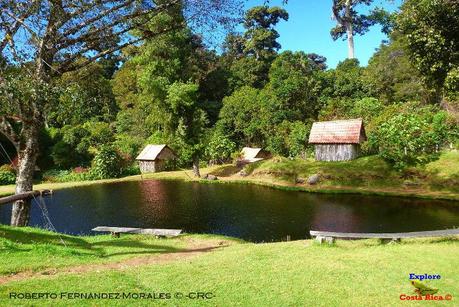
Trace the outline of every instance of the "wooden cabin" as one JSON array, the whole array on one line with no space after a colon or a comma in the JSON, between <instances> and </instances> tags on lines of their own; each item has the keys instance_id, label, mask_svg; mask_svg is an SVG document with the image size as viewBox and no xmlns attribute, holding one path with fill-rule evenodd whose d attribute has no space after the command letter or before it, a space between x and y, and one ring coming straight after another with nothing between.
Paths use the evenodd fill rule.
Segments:
<instances>
[{"instance_id":1,"label":"wooden cabin","mask_svg":"<svg viewBox=\"0 0 459 307\"><path fill-rule=\"evenodd\" d=\"M163 171L167 161L170 160L175 159L176 157L175 153L165 144L158 145L148 144L137 157L136 160L138 161L141 173L151 173Z\"/></svg>"},{"instance_id":2,"label":"wooden cabin","mask_svg":"<svg viewBox=\"0 0 459 307\"><path fill-rule=\"evenodd\" d=\"M363 121L362 119L351 119L349 120L342 120L318 122L313 123L309 138L309 143L315 145L315 159L318 161L345 161L357 158L360 154L360 144L366 140L366 136Z\"/></svg>"},{"instance_id":3,"label":"wooden cabin","mask_svg":"<svg viewBox=\"0 0 459 307\"><path fill-rule=\"evenodd\" d=\"M270 153L266 151L261 148L258 148L244 147L241 152L241 161L248 163L256 162L261 160L266 159L271 157Z\"/></svg>"}]
</instances>

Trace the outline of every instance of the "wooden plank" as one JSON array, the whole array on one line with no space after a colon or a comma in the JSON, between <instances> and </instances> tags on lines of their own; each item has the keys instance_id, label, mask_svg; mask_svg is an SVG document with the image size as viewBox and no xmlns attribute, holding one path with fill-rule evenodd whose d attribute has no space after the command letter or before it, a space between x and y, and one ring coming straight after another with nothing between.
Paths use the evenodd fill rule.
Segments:
<instances>
[{"instance_id":1,"label":"wooden plank","mask_svg":"<svg viewBox=\"0 0 459 307\"><path fill-rule=\"evenodd\" d=\"M159 236L174 237L179 235L183 232L182 231L181 229L148 229L138 228L118 227L99 226L93 229L92 230L92 231L99 232L109 232L115 234L123 233L138 234L142 234Z\"/></svg>"},{"instance_id":2,"label":"wooden plank","mask_svg":"<svg viewBox=\"0 0 459 307\"><path fill-rule=\"evenodd\" d=\"M367 239L371 238L388 239L412 238L425 237L439 237L448 236L459 235L459 229L447 229L445 230L424 231L416 232L392 233L351 233L335 232L319 231L315 231L311 230L309 234L313 237L318 237L316 236L325 237L341 238L356 239Z\"/></svg>"},{"instance_id":3,"label":"wooden plank","mask_svg":"<svg viewBox=\"0 0 459 307\"><path fill-rule=\"evenodd\" d=\"M40 196L46 196L52 194L52 191L48 190L44 190L40 191L36 190L34 191L33 191L22 193L0 198L0 205L2 205L12 203L19 200L24 200L29 199Z\"/></svg>"}]
</instances>

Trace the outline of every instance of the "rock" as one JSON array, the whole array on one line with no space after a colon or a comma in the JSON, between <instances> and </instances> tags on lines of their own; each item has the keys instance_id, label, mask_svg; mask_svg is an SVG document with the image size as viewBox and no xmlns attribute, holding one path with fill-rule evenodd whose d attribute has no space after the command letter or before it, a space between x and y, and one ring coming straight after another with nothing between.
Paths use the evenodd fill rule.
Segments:
<instances>
[{"instance_id":1,"label":"rock","mask_svg":"<svg viewBox=\"0 0 459 307\"><path fill-rule=\"evenodd\" d=\"M240 176L242 177L246 177L248 175L246 171L245 170L241 170L239 173Z\"/></svg>"},{"instance_id":2,"label":"rock","mask_svg":"<svg viewBox=\"0 0 459 307\"><path fill-rule=\"evenodd\" d=\"M320 178L319 174L315 174L310 176L309 176L307 180L307 183L311 185L317 184L319 182Z\"/></svg>"},{"instance_id":3,"label":"rock","mask_svg":"<svg viewBox=\"0 0 459 307\"><path fill-rule=\"evenodd\" d=\"M402 183L406 186L411 187L409 186L413 187L421 185L419 182L412 181L408 180L406 180Z\"/></svg>"},{"instance_id":4,"label":"rock","mask_svg":"<svg viewBox=\"0 0 459 307\"><path fill-rule=\"evenodd\" d=\"M298 184L302 184L306 181L305 180L304 178L297 177L299 178L296 178L295 182Z\"/></svg>"},{"instance_id":5,"label":"rock","mask_svg":"<svg viewBox=\"0 0 459 307\"><path fill-rule=\"evenodd\" d=\"M206 179L209 180L218 180L218 177L214 175L208 174Z\"/></svg>"}]
</instances>

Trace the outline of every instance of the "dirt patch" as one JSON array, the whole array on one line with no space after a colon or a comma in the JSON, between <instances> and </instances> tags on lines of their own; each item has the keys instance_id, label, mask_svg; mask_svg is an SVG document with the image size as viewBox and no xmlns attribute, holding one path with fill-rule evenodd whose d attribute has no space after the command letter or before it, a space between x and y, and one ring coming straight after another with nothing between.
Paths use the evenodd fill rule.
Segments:
<instances>
[{"instance_id":1,"label":"dirt patch","mask_svg":"<svg viewBox=\"0 0 459 307\"><path fill-rule=\"evenodd\" d=\"M166 263L195 257L201 254L210 252L217 249L226 247L230 245L229 241L216 240L208 241L196 241L192 239L187 239L187 248L176 252L165 253L158 255L154 255L130 258L116 262L97 264L91 264L59 268L54 268L36 272L27 271L0 277L0 285L16 281L20 281L35 278L47 278L65 274L82 274L90 272L97 272L109 270L122 270L142 266Z\"/></svg>"}]
</instances>

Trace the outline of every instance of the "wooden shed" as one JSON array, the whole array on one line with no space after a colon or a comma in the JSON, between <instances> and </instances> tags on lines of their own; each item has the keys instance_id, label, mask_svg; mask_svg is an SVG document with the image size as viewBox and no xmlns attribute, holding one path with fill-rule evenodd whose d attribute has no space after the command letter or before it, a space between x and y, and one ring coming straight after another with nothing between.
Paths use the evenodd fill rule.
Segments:
<instances>
[{"instance_id":1,"label":"wooden shed","mask_svg":"<svg viewBox=\"0 0 459 307\"><path fill-rule=\"evenodd\" d=\"M163 171L167 160L175 159L176 157L175 153L165 144L158 145L148 144L137 157L136 159L139 163L141 173L148 173Z\"/></svg>"},{"instance_id":2,"label":"wooden shed","mask_svg":"<svg viewBox=\"0 0 459 307\"><path fill-rule=\"evenodd\" d=\"M312 127L309 138L309 143L315 145L315 159L318 161L343 161L355 159L360 155L360 144L366 140L366 136L364 126L362 119L351 119L349 120L342 120L319 122L315 122Z\"/></svg>"},{"instance_id":3,"label":"wooden shed","mask_svg":"<svg viewBox=\"0 0 459 307\"><path fill-rule=\"evenodd\" d=\"M242 161L247 163L256 162L261 160L266 159L271 157L270 153L262 149L263 148L258 148L244 147L241 152L241 159Z\"/></svg>"}]
</instances>

